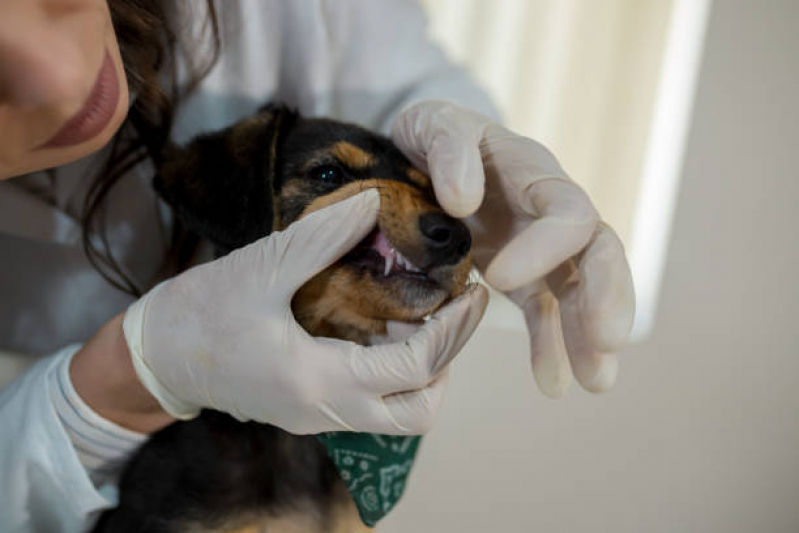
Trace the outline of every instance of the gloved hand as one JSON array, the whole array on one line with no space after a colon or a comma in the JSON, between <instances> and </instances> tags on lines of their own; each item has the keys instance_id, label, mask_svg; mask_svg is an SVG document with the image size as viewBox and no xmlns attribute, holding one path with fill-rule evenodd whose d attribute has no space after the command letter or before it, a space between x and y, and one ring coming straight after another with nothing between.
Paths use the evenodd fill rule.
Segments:
<instances>
[{"instance_id":1,"label":"gloved hand","mask_svg":"<svg viewBox=\"0 0 799 533\"><path fill-rule=\"evenodd\" d=\"M295 322L291 309L291 299L300 286L354 247L375 226L379 202L377 192L371 190L312 214L286 228L215 261L193 268L156 287L128 309L123 327L138 377L169 414L179 418L192 418L204 407L229 413L238 419L269 423L296 434L343 430L389 434L418 434L428 430L442 398L448 363L465 344L482 316L487 300L487 292L476 290L441 309L405 342L367 347L339 340L312 337Z\"/></svg>"},{"instance_id":2,"label":"gloved hand","mask_svg":"<svg viewBox=\"0 0 799 533\"><path fill-rule=\"evenodd\" d=\"M594 392L610 388L615 382L618 364L615 352L627 342L634 314L634 290L622 243L611 228L602 223L587 194L567 176L553 155L537 142L513 133L478 113L445 102L427 101L413 106L397 116L392 133L393 140L413 163L430 174L438 201L453 216L464 217L473 234L473 259L489 284L508 295L524 312L529 332L533 371L540 390L553 398L564 394L572 373L585 388Z\"/></svg>"}]
</instances>

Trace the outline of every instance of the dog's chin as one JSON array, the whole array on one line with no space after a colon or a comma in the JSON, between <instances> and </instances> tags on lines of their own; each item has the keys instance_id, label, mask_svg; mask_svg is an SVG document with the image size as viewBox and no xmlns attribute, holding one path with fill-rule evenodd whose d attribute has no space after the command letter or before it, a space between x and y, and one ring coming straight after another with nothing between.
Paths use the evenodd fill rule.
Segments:
<instances>
[{"instance_id":1,"label":"dog's chin","mask_svg":"<svg viewBox=\"0 0 799 533\"><path fill-rule=\"evenodd\" d=\"M352 252L342 259L341 265L355 274L355 278L363 280L369 285L375 307L375 315L384 319L410 321L420 320L435 311L449 298L463 291L456 280L457 276L455 267L445 265L429 268L424 271L418 268L393 247L390 259L370 242L374 237L368 238Z\"/></svg>"},{"instance_id":2,"label":"dog's chin","mask_svg":"<svg viewBox=\"0 0 799 533\"><path fill-rule=\"evenodd\" d=\"M394 320L413 321L420 320L438 309L450 296L449 292L431 280L420 281L412 278L407 278L399 274L383 278L372 274L374 283L381 285L386 294L384 301L392 301L394 305L390 306L396 309L396 313L388 318Z\"/></svg>"},{"instance_id":3,"label":"dog's chin","mask_svg":"<svg viewBox=\"0 0 799 533\"><path fill-rule=\"evenodd\" d=\"M450 291L432 278L424 274L396 270L386 274L381 263L370 257L361 257L356 260L343 261L341 267L352 272L353 278L361 280L356 291L369 294L368 303L362 300L362 304L375 309L363 310L366 314L385 320L417 321L437 310L450 296Z\"/></svg>"}]
</instances>

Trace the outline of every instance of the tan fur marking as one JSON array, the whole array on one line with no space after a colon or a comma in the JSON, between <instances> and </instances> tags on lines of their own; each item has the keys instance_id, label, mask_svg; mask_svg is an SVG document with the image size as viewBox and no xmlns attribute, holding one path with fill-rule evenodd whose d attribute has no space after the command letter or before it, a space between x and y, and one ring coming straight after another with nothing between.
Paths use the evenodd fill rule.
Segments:
<instances>
[{"instance_id":1,"label":"tan fur marking","mask_svg":"<svg viewBox=\"0 0 799 533\"><path fill-rule=\"evenodd\" d=\"M342 483L338 482L336 487L337 493L334 497L337 501L330 509L331 514L327 520L320 517L291 511L279 516L262 516L241 520L236 523L228 523L212 530L192 530L185 533L367 533L375 531L362 523L353 500ZM312 506L296 505L300 508L312 508ZM243 527L242 523L248 524Z\"/></svg>"},{"instance_id":2,"label":"tan fur marking","mask_svg":"<svg viewBox=\"0 0 799 533\"><path fill-rule=\"evenodd\" d=\"M450 294L442 294L440 299L431 299L423 308L419 302L411 303L400 293L369 275L360 275L344 265L336 263L307 282L295 295L292 307L299 323L312 335L342 338L363 343L373 334L385 333L385 320L417 320L432 312L449 297L461 292L468 278L470 260L466 258L453 268L453 278L444 283L444 287ZM299 218L371 188L378 189L381 201L378 225L395 247L413 262L424 264L427 252L418 229L418 216L438 208L425 199L421 191L407 184L392 180L370 179L348 184L327 195L317 198L308 204Z\"/></svg>"},{"instance_id":3,"label":"tan fur marking","mask_svg":"<svg viewBox=\"0 0 799 533\"><path fill-rule=\"evenodd\" d=\"M260 528L257 524L253 524L240 529L230 531L230 533L259 533L260 529Z\"/></svg>"},{"instance_id":4,"label":"tan fur marking","mask_svg":"<svg viewBox=\"0 0 799 533\"><path fill-rule=\"evenodd\" d=\"M436 209L424 197L421 191L407 184L392 180L374 179L354 181L343 186L330 194L317 198L307 205L300 218L371 188L377 189L380 195L380 211L378 215L378 225L396 247L413 262L420 264L425 263L426 247L422 244L417 221L420 214Z\"/></svg>"},{"instance_id":5,"label":"tan fur marking","mask_svg":"<svg viewBox=\"0 0 799 533\"><path fill-rule=\"evenodd\" d=\"M350 143L341 141L334 144L330 152L340 161L351 168L359 169L373 165L376 159L370 154L364 150Z\"/></svg>"},{"instance_id":6,"label":"tan fur marking","mask_svg":"<svg viewBox=\"0 0 799 533\"><path fill-rule=\"evenodd\" d=\"M331 515L332 515L330 533L368 533L375 530L363 524L358 513L357 507L349 492L343 483L337 483L335 488L336 492L334 498L338 501L333 505Z\"/></svg>"},{"instance_id":7,"label":"tan fur marking","mask_svg":"<svg viewBox=\"0 0 799 533\"><path fill-rule=\"evenodd\" d=\"M316 520L308 517L300 513L294 512L283 516L277 517L271 517L259 520L259 523L252 524L242 529L228 530L221 530L225 533L323 533Z\"/></svg>"},{"instance_id":8,"label":"tan fur marking","mask_svg":"<svg viewBox=\"0 0 799 533\"><path fill-rule=\"evenodd\" d=\"M245 516L237 516L228 521L210 529L197 524L192 524L187 528L180 530L186 533L328 533L328 528L323 527L325 521L316 510L314 502L294 502L295 508L278 514L269 514L263 513ZM308 512L300 512L294 509L306 509ZM336 519L339 512L336 508Z\"/></svg>"},{"instance_id":9,"label":"tan fur marking","mask_svg":"<svg viewBox=\"0 0 799 533\"><path fill-rule=\"evenodd\" d=\"M367 533L374 532L374 529L366 526L361 520L358 514L357 509L351 497L347 496L348 500L345 504L340 505L336 507L333 520L333 526L330 533Z\"/></svg>"},{"instance_id":10,"label":"tan fur marking","mask_svg":"<svg viewBox=\"0 0 799 533\"><path fill-rule=\"evenodd\" d=\"M289 180L281 189L279 195L279 200L276 201L273 210L275 216L275 220L273 226L272 231L281 231L293 221L285 218L282 207L284 202L292 198L301 197L307 194L308 184L301 180Z\"/></svg>"},{"instance_id":11,"label":"tan fur marking","mask_svg":"<svg viewBox=\"0 0 799 533\"><path fill-rule=\"evenodd\" d=\"M309 214L351 197L370 188L375 188L379 191L385 180L369 179L368 180L356 181L343 186L329 194L316 198L308 204L298 219L300 219Z\"/></svg>"},{"instance_id":12,"label":"tan fur marking","mask_svg":"<svg viewBox=\"0 0 799 533\"><path fill-rule=\"evenodd\" d=\"M430 179L428 176L417 169L412 167L407 170L406 174L409 180L421 188L429 188L431 185Z\"/></svg>"},{"instance_id":13,"label":"tan fur marking","mask_svg":"<svg viewBox=\"0 0 799 533\"><path fill-rule=\"evenodd\" d=\"M471 269L471 261L469 256L468 256L454 267L452 275L452 282L451 297L454 298L463 293L468 283Z\"/></svg>"},{"instance_id":14,"label":"tan fur marking","mask_svg":"<svg viewBox=\"0 0 799 533\"><path fill-rule=\"evenodd\" d=\"M293 299L292 308L298 323L312 335L339 338L366 344L370 334L385 333L385 320L375 316L374 304L385 299L369 281L358 282L354 273L335 264L319 274L302 286Z\"/></svg>"}]
</instances>

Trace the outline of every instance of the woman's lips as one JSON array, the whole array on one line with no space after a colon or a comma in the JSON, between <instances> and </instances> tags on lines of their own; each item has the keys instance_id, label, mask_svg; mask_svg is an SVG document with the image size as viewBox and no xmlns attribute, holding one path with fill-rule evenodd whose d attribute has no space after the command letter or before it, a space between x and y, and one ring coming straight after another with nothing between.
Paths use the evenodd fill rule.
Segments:
<instances>
[{"instance_id":1,"label":"woman's lips","mask_svg":"<svg viewBox=\"0 0 799 533\"><path fill-rule=\"evenodd\" d=\"M41 148L60 148L79 144L96 136L106 127L114 115L118 103L120 92L119 82L113 60L107 49L104 60L91 92L83 106L51 139L44 144Z\"/></svg>"}]
</instances>

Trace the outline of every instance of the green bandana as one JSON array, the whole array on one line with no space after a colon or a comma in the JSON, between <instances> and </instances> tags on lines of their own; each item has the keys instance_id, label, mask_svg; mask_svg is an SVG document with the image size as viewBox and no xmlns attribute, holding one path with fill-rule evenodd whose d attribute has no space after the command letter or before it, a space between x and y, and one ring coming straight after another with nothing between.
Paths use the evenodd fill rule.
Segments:
<instances>
[{"instance_id":1,"label":"green bandana","mask_svg":"<svg viewBox=\"0 0 799 533\"><path fill-rule=\"evenodd\" d=\"M363 433L331 432L318 435L319 441L323 444L356 504L362 521L368 526L372 527L390 511L401 497L421 439L417 436L404 437Z\"/></svg>"}]
</instances>

